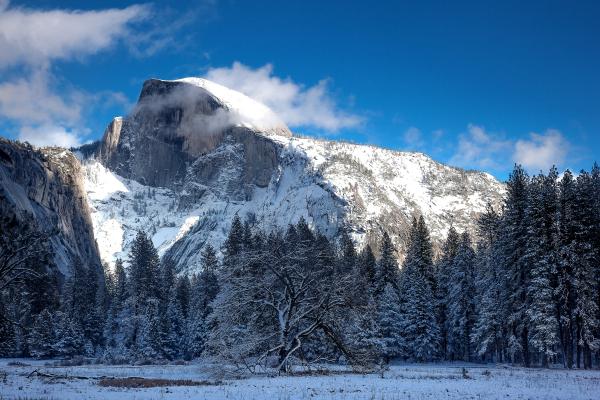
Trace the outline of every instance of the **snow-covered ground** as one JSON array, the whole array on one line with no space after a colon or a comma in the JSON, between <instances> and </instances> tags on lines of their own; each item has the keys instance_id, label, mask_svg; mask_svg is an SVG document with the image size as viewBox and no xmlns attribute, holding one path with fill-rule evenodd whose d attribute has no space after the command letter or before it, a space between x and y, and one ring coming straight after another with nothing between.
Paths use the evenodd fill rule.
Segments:
<instances>
[{"instance_id":1,"label":"snow-covered ground","mask_svg":"<svg viewBox=\"0 0 600 400\"><path fill-rule=\"evenodd\" d=\"M176 386L142 389L129 389L98 386L98 376L202 380L215 381L200 364L156 366L107 366L47 367L41 361L21 360L29 366L8 366L13 360L0 359L0 399L178 399L307 399L311 398L340 399L598 399L600 395L600 371L527 369L504 366L466 365L467 379L463 375L463 365L395 365L382 376L378 374L366 374L338 373L330 375L279 377L256 376L246 379L221 381L219 385L201 386ZM89 377L93 379L68 379L64 378L53 380L29 375L36 369L47 374Z\"/></svg>"}]
</instances>

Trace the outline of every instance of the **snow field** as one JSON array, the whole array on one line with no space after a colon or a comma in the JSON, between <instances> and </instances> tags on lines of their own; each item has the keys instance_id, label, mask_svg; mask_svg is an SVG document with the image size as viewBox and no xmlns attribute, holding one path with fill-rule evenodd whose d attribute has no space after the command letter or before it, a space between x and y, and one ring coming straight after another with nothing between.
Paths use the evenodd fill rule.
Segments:
<instances>
[{"instance_id":1,"label":"snow field","mask_svg":"<svg viewBox=\"0 0 600 400\"><path fill-rule=\"evenodd\" d=\"M81 380L60 379L50 382L43 378L26 376L36 369L49 374L96 377L100 376L203 380L213 380L206 368L199 364L152 366L114 366L96 365L72 367L46 367L41 361L21 360L30 366L9 366L10 359L1 359L0 364L0 399L36 398L35 399L180 399L188 398L199 399L375 399L551 399L598 400L600 392L600 371L523 369L506 366L449 364L395 365L385 372L382 379L380 374L356 374L340 371L327 375L271 377L255 376L245 379L223 381L217 386L196 386L135 389L100 387L97 379ZM467 379L462 372L465 367Z\"/></svg>"}]
</instances>

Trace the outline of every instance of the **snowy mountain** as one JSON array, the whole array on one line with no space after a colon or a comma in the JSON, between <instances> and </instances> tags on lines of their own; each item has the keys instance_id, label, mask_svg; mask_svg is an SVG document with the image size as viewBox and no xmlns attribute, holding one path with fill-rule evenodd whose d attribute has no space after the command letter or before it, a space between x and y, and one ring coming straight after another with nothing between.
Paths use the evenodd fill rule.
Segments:
<instances>
[{"instance_id":1,"label":"snowy mountain","mask_svg":"<svg viewBox=\"0 0 600 400\"><path fill-rule=\"evenodd\" d=\"M504 186L488 174L443 165L420 153L398 152L375 147L293 136L283 122L267 107L240 93L201 78L187 78L175 81L149 80L144 83L137 105L129 116L116 118L109 125L101 142L83 149L84 184L90 206L94 232L102 260L111 263L118 257L126 258L133 236L138 229L149 231L161 255L173 261L180 271L198 271L200 250L207 243L220 247L235 213L268 230L282 228L302 217L331 238L344 226L359 245L370 243L377 249L377 241L383 231L390 233L398 250L398 257L403 258L408 227L413 216L423 214L430 228L434 242L438 246L452 223L459 230L474 231L475 217L484 210L488 202L498 208L504 194Z\"/></svg>"}]
</instances>

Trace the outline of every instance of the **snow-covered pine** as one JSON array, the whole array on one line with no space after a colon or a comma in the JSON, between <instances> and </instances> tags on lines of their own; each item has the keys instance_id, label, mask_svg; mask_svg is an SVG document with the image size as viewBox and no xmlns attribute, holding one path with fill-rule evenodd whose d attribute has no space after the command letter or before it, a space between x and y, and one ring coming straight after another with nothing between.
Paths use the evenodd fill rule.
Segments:
<instances>
[{"instance_id":1,"label":"snow-covered pine","mask_svg":"<svg viewBox=\"0 0 600 400\"><path fill-rule=\"evenodd\" d=\"M380 250L380 257L376 264L375 283L375 295L376 297L380 295L388 284L395 288L397 290L399 290L399 267L394 254L394 247L388 234L384 232L382 239Z\"/></svg>"},{"instance_id":2,"label":"snow-covered pine","mask_svg":"<svg viewBox=\"0 0 600 400\"><path fill-rule=\"evenodd\" d=\"M439 347L439 330L436 317L436 303L430 279L433 267L431 243L429 241L429 236L423 218L414 219L411 228L409 246L402 270L400 282L400 293L402 337L406 345L406 353L403 357L420 361L431 361L437 358Z\"/></svg>"},{"instance_id":3,"label":"snow-covered pine","mask_svg":"<svg viewBox=\"0 0 600 400\"><path fill-rule=\"evenodd\" d=\"M508 289L507 319L508 325L508 352L513 362L522 362L525 366L530 366L529 337L528 324L526 312L527 302L527 288L530 280L529 267L525 259L525 254L527 250L527 225L526 212L529 200L528 195L529 176L521 166L517 165L509 177L507 184L507 196L505 201L501 232L499 239L502 253L502 263L507 277Z\"/></svg>"},{"instance_id":4,"label":"snow-covered pine","mask_svg":"<svg viewBox=\"0 0 600 400\"><path fill-rule=\"evenodd\" d=\"M453 260L450 265L450 273L447 308L448 322L448 354L451 359L471 361L473 353L471 343L471 339L475 318L475 299L476 295L475 284L475 253L473 249L470 235L465 231L460 238L460 242Z\"/></svg>"},{"instance_id":5,"label":"snow-covered pine","mask_svg":"<svg viewBox=\"0 0 600 400\"><path fill-rule=\"evenodd\" d=\"M556 266L558 261L557 241L558 235L558 190L557 185L558 173L556 169L552 168L547 176L542 174L533 177L529 186L529 202L527 210L528 238L525 260L529 266L531 278L527 291L528 306L526 312L529 324L531 345L540 353L542 366L547 367L549 363L549 359L554 356L559 342L558 330L559 324L554 292L558 279Z\"/></svg>"},{"instance_id":6,"label":"snow-covered pine","mask_svg":"<svg viewBox=\"0 0 600 400\"><path fill-rule=\"evenodd\" d=\"M480 239L477 247L476 300L476 320L471 339L476 349L478 356L485 360L489 359L492 361L503 362L506 348L506 310L508 293L506 280L507 276L504 270L498 238L500 223L500 217L492 207L488 207L487 211L478 220L478 232Z\"/></svg>"},{"instance_id":7,"label":"snow-covered pine","mask_svg":"<svg viewBox=\"0 0 600 400\"><path fill-rule=\"evenodd\" d=\"M448 358L448 333L450 329L448 317L448 307L449 299L448 294L452 284L451 276L454 260L459 247L460 237L455 228L451 226L448 232L448 235L442 249L442 253L435 266L437 286L437 292L435 293L437 304L437 314L438 324L440 328L440 356L445 359Z\"/></svg>"},{"instance_id":8,"label":"snow-covered pine","mask_svg":"<svg viewBox=\"0 0 600 400\"><path fill-rule=\"evenodd\" d=\"M600 328L598 298L598 265L599 255L593 245L593 241L598 239L592 239L594 223L594 196L598 195L593 192L594 186L591 175L586 171L581 171L577 178L577 192L574 213L576 232L573 253L575 257L573 266L574 288L576 295L574 315L575 313L577 345L577 366L580 367L582 360L584 368L592 368L592 352L600 350Z\"/></svg>"},{"instance_id":9,"label":"snow-covered pine","mask_svg":"<svg viewBox=\"0 0 600 400\"><path fill-rule=\"evenodd\" d=\"M411 347L412 343L405 343L403 339L402 332L404 327L402 324L403 319L401 307L397 289L388 282L384 288L377 301L377 312L375 315L379 330L376 335L380 342L381 351L381 355L386 364L392 360L406 353L407 349Z\"/></svg>"}]
</instances>

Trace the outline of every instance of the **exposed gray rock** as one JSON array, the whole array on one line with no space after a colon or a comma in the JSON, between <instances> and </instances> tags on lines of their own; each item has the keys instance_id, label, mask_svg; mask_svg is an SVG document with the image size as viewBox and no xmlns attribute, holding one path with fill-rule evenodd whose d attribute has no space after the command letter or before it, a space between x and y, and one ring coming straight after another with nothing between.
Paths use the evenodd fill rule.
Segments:
<instances>
[{"instance_id":1,"label":"exposed gray rock","mask_svg":"<svg viewBox=\"0 0 600 400\"><path fill-rule=\"evenodd\" d=\"M28 145L0 138L0 214L5 215L21 215L25 213L33 216L39 228L46 231L57 230L57 234L51 237L54 254L54 265L49 267L58 271L64 276L70 274L72 265L76 260L80 260L84 265L101 271L101 264L97 245L94 239L93 229L87 201L87 196L83 187L80 161L68 150L56 147L36 149Z\"/></svg>"}]
</instances>

